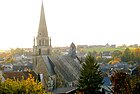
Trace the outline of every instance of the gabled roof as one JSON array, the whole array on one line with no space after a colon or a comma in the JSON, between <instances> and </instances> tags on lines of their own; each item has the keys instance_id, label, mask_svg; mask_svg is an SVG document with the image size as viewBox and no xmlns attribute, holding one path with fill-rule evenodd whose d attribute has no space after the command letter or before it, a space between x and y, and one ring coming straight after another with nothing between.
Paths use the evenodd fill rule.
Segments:
<instances>
[{"instance_id":1,"label":"gabled roof","mask_svg":"<svg viewBox=\"0 0 140 94\"><path fill-rule=\"evenodd\" d=\"M79 73L81 68L80 63L75 61L74 59L69 56L59 56L55 57L52 57L50 58L52 61L54 65L55 71L57 73L61 75L67 82L71 82L77 80L78 78Z\"/></svg>"},{"instance_id":2,"label":"gabled roof","mask_svg":"<svg viewBox=\"0 0 140 94\"><path fill-rule=\"evenodd\" d=\"M54 67L53 63L48 56L44 55L42 57L46 65L49 76L55 75Z\"/></svg>"},{"instance_id":3,"label":"gabled roof","mask_svg":"<svg viewBox=\"0 0 140 94\"><path fill-rule=\"evenodd\" d=\"M72 48L76 48L75 44L72 42L70 46Z\"/></svg>"}]
</instances>

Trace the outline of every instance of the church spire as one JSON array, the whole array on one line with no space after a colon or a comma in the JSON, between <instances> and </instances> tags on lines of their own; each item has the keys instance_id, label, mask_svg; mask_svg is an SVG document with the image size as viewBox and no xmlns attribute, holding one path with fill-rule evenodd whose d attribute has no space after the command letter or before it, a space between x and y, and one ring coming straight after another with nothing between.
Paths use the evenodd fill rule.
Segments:
<instances>
[{"instance_id":1,"label":"church spire","mask_svg":"<svg viewBox=\"0 0 140 94\"><path fill-rule=\"evenodd\" d=\"M48 37L47 27L46 24L45 14L44 10L43 1L42 2L41 10L40 19L39 28L38 32L38 36L43 37Z\"/></svg>"},{"instance_id":2,"label":"church spire","mask_svg":"<svg viewBox=\"0 0 140 94\"><path fill-rule=\"evenodd\" d=\"M49 55L50 53L50 48L51 48L49 44L51 43L49 43L50 41L48 35L47 27L46 23L45 14L43 3L42 1L42 3L40 15L40 20L39 25L38 34L36 38L37 45L33 48L38 52L35 52L39 55L47 55L45 54Z\"/></svg>"},{"instance_id":3,"label":"church spire","mask_svg":"<svg viewBox=\"0 0 140 94\"><path fill-rule=\"evenodd\" d=\"M42 3L40 16L40 20L38 32L37 39L37 46L47 46L48 48L49 44L49 40L47 28L46 22L44 9L43 2Z\"/></svg>"}]
</instances>

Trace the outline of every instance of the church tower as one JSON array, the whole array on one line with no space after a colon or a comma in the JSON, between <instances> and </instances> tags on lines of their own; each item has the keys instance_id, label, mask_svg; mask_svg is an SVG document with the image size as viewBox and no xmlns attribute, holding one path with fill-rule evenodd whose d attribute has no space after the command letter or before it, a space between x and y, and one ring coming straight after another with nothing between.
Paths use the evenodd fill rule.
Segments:
<instances>
[{"instance_id":1,"label":"church tower","mask_svg":"<svg viewBox=\"0 0 140 94\"><path fill-rule=\"evenodd\" d=\"M70 46L70 48L69 53L68 53L71 57L76 58L76 47L74 43L72 42Z\"/></svg>"},{"instance_id":2,"label":"church tower","mask_svg":"<svg viewBox=\"0 0 140 94\"><path fill-rule=\"evenodd\" d=\"M50 41L51 43L49 36L48 38L48 34L46 22L44 9L43 2L42 3L40 16L40 20L39 25L38 34L36 38L36 43L38 44L34 45L33 50L34 48L34 54L39 55L49 55L51 51L51 45Z\"/></svg>"}]
</instances>

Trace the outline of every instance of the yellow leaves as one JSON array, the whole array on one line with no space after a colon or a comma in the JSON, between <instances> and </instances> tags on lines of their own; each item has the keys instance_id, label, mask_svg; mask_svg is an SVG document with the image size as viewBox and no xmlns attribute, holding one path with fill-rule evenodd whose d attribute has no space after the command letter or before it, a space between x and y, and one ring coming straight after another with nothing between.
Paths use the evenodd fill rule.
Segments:
<instances>
[{"instance_id":1,"label":"yellow leaves","mask_svg":"<svg viewBox=\"0 0 140 94\"><path fill-rule=\"evenodd\" d=\"M119 58L115 58L108 63L110 64L115 64L120 62L122 60Z\"/></svg>"},{"instance_id":2,"label":"yellow leaves","mask_svg":"<svg viewBox=\"0 0 140 94\"><path fill-rule=\"evenodd\" d=\"M4 82L2 83L2 87L6 88L6 90L9 89L7 90L11 92L11 94L16 94L20 93L25 94L45 94L45 90L44 90L42 85L41 82L39 82L36 80L34 78L30 73L29 76L25 81L24 79L20 81L15 79L14 80L10 79L8 79ZM5 90L4 92L6 92Z\"/></svg>"},{"instance_id":3,"label":"yellow leaves","mask_svg":"<svg viewBox=\"0 0 140 94\"><path fill-rule=\"evenodd\" d=\"M36 92L42 90L43 92L43 87L41 83L36 81L35 80L34 78L30 73L29 76L26 80L22 80L21 82L23 87L25 87L27 89L24 91L29 92Z\"/></svg>"},{"instance_id":4,"label":"yellow leaves","mask_svg":"<svg viewBox=\"0 0 140 94\"><path fill-rule=\"evenodd\" d=\"M10 92L14 92L18 90L20 86L19 81L15 81L10 79L8 79L3 83L4 85L4 87L10 90L12 91Z\"/></svg>"}]
</instances>

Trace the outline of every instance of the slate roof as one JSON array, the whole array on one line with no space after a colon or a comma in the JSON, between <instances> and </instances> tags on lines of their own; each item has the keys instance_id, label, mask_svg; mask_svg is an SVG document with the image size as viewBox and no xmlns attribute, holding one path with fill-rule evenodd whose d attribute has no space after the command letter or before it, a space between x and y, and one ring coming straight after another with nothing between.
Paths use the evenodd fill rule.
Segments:
<instances>
[{"instance_id":1,"label":"slate roof","mask_svg":"<svg viewBox=\"0 0 140 94\"><path fill-rule=\"evenodd\" d=\"M75 62L77 61L75 60L69 56L58 56L54 57L50 57L50 59L53 63L54 67L54 70L55 72L60 74L66 81L71 82L77 80L79 76L78 77L81 67L81 66L79 62Z\"/></svg>"},{"instance_id":2,"label":"slate roof","mask_svg":"<svg viewBox=\"0 0 140 94\"><path fill-rule=\"evenodd\" d=\"M78 88L76 87L66 87L64 88L58 88L53 91L54 94L67 94L71 92L76 90Z\"/></svg>"},{"instance_id":3,"label":"slate roof","mask_svg":"<svg viewBox=\"0 0 140 94\"><path fill-rule=\"evenodd\" d=\"M109 77L104 77L103 80L104 84L102 85L106 86L110 86L112 84Z\"/></svg>"},{"instance_id":4,"label":"slate roof","mask_svg":"<svg viewBox=\"0 0 140 94\"><path fill-rule=\"evenodd\" d=\"M54 67L53 63L48 56L44 55L42 57L46 65L48 72L49 76L55 75Z\"/></svg>"}]
</instances>

